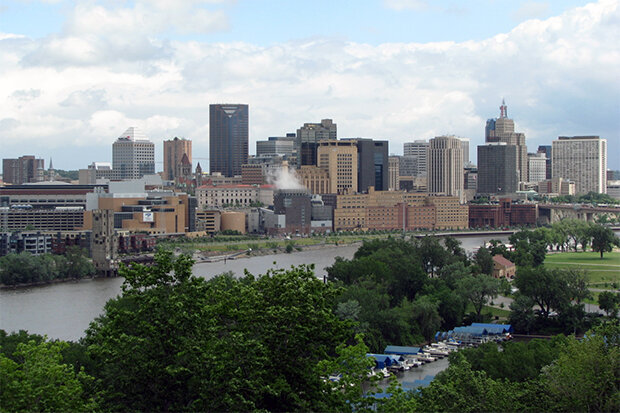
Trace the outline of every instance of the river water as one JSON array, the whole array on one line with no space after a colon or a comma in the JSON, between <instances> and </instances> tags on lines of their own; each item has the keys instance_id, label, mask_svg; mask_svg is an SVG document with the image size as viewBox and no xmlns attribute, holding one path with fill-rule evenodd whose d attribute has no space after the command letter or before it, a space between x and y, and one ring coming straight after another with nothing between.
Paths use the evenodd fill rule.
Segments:
<instances>
[{"instance_id":1,"label":"river water","mask_svg":"<svg viewBox=\"0 0 620 413\"><path fill-rule=\"evenodd\" d=\"M76 340L83 336L90 322L102 313L105 303L120 294L123 278L107 278L85 280L10 290L0 290L0 328L8 332L24 329L31 333L47 335L49 339ZM193 274L207 278L229 271L241 276L246 268L255 275L264 273L271 268L289 268L293 265L314 263L316 275L321 278L326 274L325 268L331 266L337 256L351 259L357 249L358 245L348 245L315 250L309 250L288 254L268 255L209 263L196 263ZM470 252L492 238L507 241L508 236L458 236L463 248Z\"/></svg>"}]
</instances>

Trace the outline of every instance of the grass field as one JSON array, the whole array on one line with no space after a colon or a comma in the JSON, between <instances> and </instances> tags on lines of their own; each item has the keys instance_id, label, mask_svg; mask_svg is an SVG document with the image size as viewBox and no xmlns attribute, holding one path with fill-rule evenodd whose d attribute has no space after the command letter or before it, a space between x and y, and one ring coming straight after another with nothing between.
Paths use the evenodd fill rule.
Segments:
<instances>
[{"instance_id":1,"label":"grass field","mask_svg":"<svg viewBox=\"0 0 620 413\"><path fill-rule=\"evenodd\" d=\"M360 241L378 238L386 238L393 234L364 235L345 235L318 237L294 237L290 240L276 239L264 239L233 241L207 242L202 242L198 240L195 242L167 242L166 244L172 247L177 247L186 252L191 253L197 250L202 251L211 251L220 252L246 250L250 248L255 249L262 249L283 248L290 244L294 247L301 247L322 244L330 244L334 245L349 244Z\"/></svg>"},{"instance_id":2,"label":"grass field","mask_svg":"<svg viewBox=\"0 0 620 413\"><path fill-rule=\"evenodd\" d=\"M591 287L606 289L611 289L613 282L620 286L620 252L605 253L603 259L600 259L599 253L593 252L566 252L568 253L548 254L545 261L545 266L551 268L562 268L575 267L582 268L588 271L589 275L589 283Z\"/></svg>"}]
</instances>

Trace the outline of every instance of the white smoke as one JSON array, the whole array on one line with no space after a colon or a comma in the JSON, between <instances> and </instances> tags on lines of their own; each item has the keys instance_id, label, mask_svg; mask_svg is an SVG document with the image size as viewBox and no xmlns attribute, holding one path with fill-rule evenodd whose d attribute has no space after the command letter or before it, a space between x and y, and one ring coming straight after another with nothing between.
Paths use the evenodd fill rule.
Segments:
<instances>
[{"instance_id":1,"label":"white smoke","mask_svg":"<svg viewBox=\"0 0 620 413\"><path fill-rule=\"evenodd\" d=\"M300 180L296 174L294 170L289 170L288 165L282 165L281 167L273 169L270 171L267 177L267 183L274 185L276 189L280 190L295 189L304 189L306 188Z\"/></svg>"}]
</instances>

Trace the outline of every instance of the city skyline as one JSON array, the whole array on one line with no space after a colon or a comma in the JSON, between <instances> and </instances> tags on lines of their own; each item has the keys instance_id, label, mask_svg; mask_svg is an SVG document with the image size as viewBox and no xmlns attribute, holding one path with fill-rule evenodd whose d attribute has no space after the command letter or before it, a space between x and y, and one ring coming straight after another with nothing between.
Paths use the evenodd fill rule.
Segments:
<instances>
[{"instance_id":1,"label":"city skyline","mask_svg":"<svg viewBox=\"0 0 620 413\"><path fill-rule=\"evenodd\" d=\"M193 140L194 164L209 156L208 104L233 101L247 103L251 108L249 152L254 153L256 141L293 132L302 124L328 118L339 124L339 137L364 137L390 141L390 153L402 154L403 143L447 134L471 139L470 154L475 159L475 147L484 143L484 122L499 115L499 106L504 96L517 131L525 133L529 152L562 136L596 135L608 140L609 169L620 169L618 107L620 87L615 75L620 67L616 24L620 11L616 0L555 2L477 2L473 4L395 0L368 2L350 9L343 4L301 2L294 9L279 1L183 2L168 16L171 3L166 1L138 2L7 2L0 11L0 103L4 109L0 119L0 150L3 158L15 158L27 154L53 160L57 169L83 169L92 161L111 161L110 143L127 127L138 126L155 143L156 170L163 170L162 141L178 136ZM181 17L193 14L199 17L204 26ZM169 17L169 26L162 26L162 16ZM293 23L299 30L284 30Z\"/></svg>"}]
</instances>

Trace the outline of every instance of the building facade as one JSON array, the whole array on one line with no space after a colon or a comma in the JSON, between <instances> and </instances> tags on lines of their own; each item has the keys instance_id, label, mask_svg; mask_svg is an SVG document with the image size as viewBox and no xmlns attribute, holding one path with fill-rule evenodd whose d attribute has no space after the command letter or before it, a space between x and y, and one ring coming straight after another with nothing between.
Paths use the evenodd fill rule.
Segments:
<instances>
[{"instance_id":1,"label":"building facade","mask_svg":"<svg viewBox=\"0 0 620 413\"><path fill-rule=\"evenodd\" d=\"M145 175L155 174L154 145L137 127L129 127L113 144L113 156L112 167L115 178L121 180L139 179Z\"/></svg>"},{"instance_id":2,"label":"building facade","mask_svg":"<svg viewBox=\"0 0 620 413\"><path fill-rule=\"evenodd\" d=\"M28 155L13 159L7 158L3 159L3 181L8 184L19 185L26 183L41 182L44 180L44 160L35 158L34 156Z\"/></svg>"},{"instance_id":3,"label":"building facade","mask_svg":"<svg viewBox=\"0 0 620 413\"><path fill-rule=\"evenodd\" d=\"M409 164L414 165L412 170L404 168L401 162L401 176L426 176L427 172L427 152L430 144L425 140L416 140L413 142L406 142L403 146L403 157L411 158Z\"/></svg>"},{"instance_id":4,"label":"building facade","mask_svg":"<svg viewBox=\"0 0 620 413\"><path fill-rule=\"evenodd\" d=\"M210 104L210 134L209 138L210 146L210 173L218 172L227 177L238 176L242 174L242 165L246 164L248 159L249 119L249 109L247 104Z\"/></svg>"},{"instance_id":5,"label":"building facade","mask_svg":"<svg viewBox=\"0 0 620 413\"><path fill-rule=\"evenodd\" d=\"M186 155L189 163L192 164L192 141L187 139L175 137L174 139L167 140L163 142L164 165L163 178L164 180L175 181L178 177L183 176L181 169L183 156Z\"/></svg>"},{"instance_id":6,"label":"building facade","mask_svg":"<svg viewBox=\"0 0 620 413\"><path fill-rule=\"evenodd\" d=\"M535 226L538 220L539 213L537 204L515 204L509 199L503 199L497 204L469 205L469 228L497 228L513 226Z\"/></svg>"},{"instance_id":7,"label":"building facade","mask_svg":"<svg viewBox=\"0 0 620 413\"><path fill-rule=\"evenodd\" d=\"M358 192L358 155L357 142L354 140L325 140L320 142L317 152L318 167L328 172L330 183L329 188L331 192L340 194L348 192Z\"/></svg>"},{"instance_id":8,"label":"building facade","mask_svg":"<svg viewBox=\"0 0 620 413\"><path fill-rule=\"evenodd\" d=\"M545 179L551 179L552 177L552 145L540 145L537 150L537 153L539 153L543 154L546 159L546 175Z\"/></svg>"},{"instance_id":9,"label":"building facade","mask_svg":"<svg viewBox=\"0 0 620 413\"><path fill-rule=\"evenodd\" d=\"M296 152L295 143L296 133L289 133L284 137L269 137L267 141L256 141L256 157L265 156L271 156L276 155L284 157L285 159L289 159Z\"/></svg>"},{"instance_id":10,"label":"building facade","mask_svg":"<svg viewBox=\"0 0 620 413\"><path fill-rule=\"evenodd\" d=\"M496 142L478 146L478 160L477 193L486 195L515 193L518 189L517 158L517 147L514 145L508 145L503 142Z\"/></svg>"},{"instance_id":11,"label":"building facade","mask_svg":"<svg viewBox=\"0 0 620 413\"><path fill-rule=\"evenodd\" d=\"M298 169L296 173L299 179L310 192L312 194L327 194L332 193L330 186L329 172L316 166L306 165Z\"/></svg>"},{"instance_id":12,"label":"building facade","mask_svg":"<svg viewBox=\"0 0 620 413\"><path fill-rule=\"evenodd\" d=\"M297 152L297 164L298 168L305 165L311 165L318 166L317 159L317 151L319 146L319 142L325 140L337 140L337 124L333 123L332 119L324 119L319 123L305 123L302 127L297 130L295 144Z\"/></svg>"},{"instance_id":13,"label":"building facade","mask_svg":"<svg viewBox=\"0 0 620 413\"><path fill-rule=\"evenodd\" d=\"M547 173L547 160L544 153L536 152L538 153L528 153L528 182L535 183L541 182L546 179Z\"/></svg>"},{"instance_id":14,"label":"building facade","mask_svg":"<svg viewBox=\"0 0 620 413\"><path fill-rule=\"evenodd\" d=\"M363 192L367 192L369 187L373 187L378 191L389 190L389 180L388 159L389 141L356 138L358 155L358 191Z\"/></svg>"},{"instance_id":15,"label":"building facade","mask_svg":"<svg viewBox=\"0 0 620 413\"><path fill-rule=\"evenodd\" d=\"M606 193L607 147L607 143L606 139L602 139L598 136L576 136L574 137L560 137L552 142L552 159L553 177L562 178L576 182L575 183L577 194L586 194L589 192Z\"/></svg>"},{"instance_id":16,"label":"building facade","mask_svg":"<svg viewBox=\"0 0 620 413\"><path fill-rule=\"evenodd\" d=\"M434 195L455 196L464 201L464 181L462 143L459 139L453 136L441 136L431 139L429 142L427 165L427 183L428 193Z\"/></svg>"},{"instance_id":17,"label":"building facade","mask_svg":"<svg viewBox=\"0 0 620 413\"><path fill-rule=\"evenodd\" d=\"M389 156L388 161L388 190L394 191L399 189L400 167L399 169L400 163L400 156Z\"/></svg>"}]
</instances>

